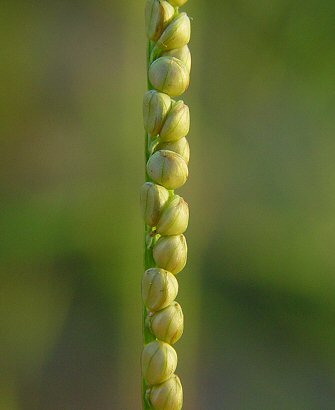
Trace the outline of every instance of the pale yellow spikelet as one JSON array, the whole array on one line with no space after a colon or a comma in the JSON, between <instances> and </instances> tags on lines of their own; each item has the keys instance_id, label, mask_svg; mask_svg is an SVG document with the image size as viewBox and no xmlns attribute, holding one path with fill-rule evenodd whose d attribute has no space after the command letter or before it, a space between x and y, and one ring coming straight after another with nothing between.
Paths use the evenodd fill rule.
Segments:
<instances>
[{"instance_id":1,"label":"pale yellow spikelet","mask_svg":"<svg viewBox=\"0 0 335 410\"><path fill-rule=\"evenodd\" d=\"M145 271L142 280L142 297L144 305L151 311L157 311L166 307L170 305L175 299L178 293L178 282L173 274L163 269L157 268L150 268Z\"/></svg>"},{"instance_id":2,"label":"pale yellow spikelet","mask_svg":"<svg viewBox=\"0 0 335 410\"><path fill-rule=\"evenodd\" d=\"M187 245L186 241L185 236L181 234L182 235L167 236L163 236L159 238L153 249L153 256L157 266L163 269L167 270L173 274L177 274L185 267L187 259Z\"/></svg>"},{"instance_id":3,"label":"pale yellow spikelet","mask_svg":"<svg viewBox=\"0 0 335 410\"><path fill-rule=\"evenodd\" d=\"M145 182L141 188L140 193L140 202L142 211L142 215L145 222L147 224L150 226L156 226L159 220L163 209L167 202L169 198L169 193L167 189L162 186L155 184L151 182Z\"/></svg>"},{"instance_id":4,"label":"pale yellow spikelet","mask_svg":"<svg viewBox=\"0 0 335 410\"><path fill-rule=\"evenodd\" d=\"M154 153L149 159L147 163L147 172L154 182L165 187L166 189L171 190L176 189L184 185L188 177L188 168L184 158L180 155L172 151L166 150L161 150Z\"/></svg>"},{"instance_id":5,"label":"pale yellow spikelet","mask_svg":"<svg viewBox=\"0 0 335 410\"><path fill-rule=\"evenodd\" d=\"M166 57L161 57L156 60L150 65L148 74L150 83L152 84L154 88L162 92L167 94L172 97L181 95L186 91L189 85L189 72L185 64L180 60L174 57L164 56Z\"/></svg>"},{"instance_id":6,"label":"pale yellow spikelet","mask_svg":"<svg viewBox=\"0 0 335 410\"><path fill-rule=\"evenodd\" d=\"M174 7L166 1L162 0L147 0L145 10L145 21L147 37L151 40L157 40L160 36L168 24L172 19L175 13Z\"/></svg>"},{"instance_id":7,"label":"pale yellow spikelet","mask_svg":"<svg viewBox=\"0 0 335 410\"><path fill-rule=\"evenodd\" d=\"M173 199L166 205L159 219L156 229L157 233L164 236L175 235L179 235L185 232L187 228L189 219L189 209L188 205L184 199L178 195L175 195Z\"/></svg>"},{"instance_id":8,"label":"pale yellow spikelet","mask_svg":"<svg viewBox=\"0 0 335 410\"><path fill-rule=\"evenodd\" d=\"M185 13L180 13L169 23L159 38L157 42L156 47L164 51L180 48L188 44L190 40L191 32L191 26L189 16Z\"/></svg>"},{"instance_id":9,"label":"pale yellow spikelet","mask_svg":"<svg viewBox=\"0 0 335 410\"><path fill-rule=\"evenodd\" d=\"M183 392L181 383L179 378L177 375L173 374L169 379L162 383L158 385L153 386L147 391L146 395L153 409L154 410L181 410L183 405Z\"/></svg>"},{"instance_id":10,"label":"pale yellow spikelet","mask_svg":"<svg viewBox=\"0 0 335 410\"><path fill-rule=\"evenodd\" d=\"M162 53L162 56L167 56L174 57L180 60L184 63L190 73L191 69L191 64L192 62L190 50L188 46L189 45L182 46L184 47L169 50Z\"/></svg>"},{"instance_id":11,"label":"pale yellow spikelet","mask_svg":"<svg viewBox=\"0 0 335 410\"><path fill-rule=\"evenodd\" d=\"M187 165L189 163L190 155L190 149L189 144L186 138L184 137L176 141L164 142L162 142L158 143L155 147L155 151L162 150L169 150L177 153L183 157Z\"/></svg>"},{"instance_id":12,"label":"pale yellow spikelet","mask_svg":"<svg viewBox=\"0 0 335 410\"><path fill-rule=\"evenodd\" d=\"M161 341L156 340L144 346L142 353L141 366L142 364L142 374L148 385L154 385L159 384L169 379L174 372L176 368L177 364L177 354L173 347L166 343Z\"/></svg>"},{"instance_id":13,"label":"pale yellow spikelet","mask_svg":"<svg viewBox=\"0 0 335 410\"><path fill-rule=\"evenodd\" d=\"M150 325L152 332L156 338L167 343L172 344L176 343L179 340L183 333L184 325L184 319L182 309L180 305L176 302L173 302L172 304L165 308L157 312L152 316L150 318Z\"/></svg>"},{"instance_id":14,"label":"pale yellow spikelet","mask_svg":"<svg viewBox=\"0 0 335 410\"><path fill-rule=\"evenodd\" d=\"M163 142L170 141L176 141L184 137L188 134L190 127L190 115L189 108L181 99L172 105L172 106L166 117L166 119L159 134L159 140Z\"/></svg>"}]
</instances>

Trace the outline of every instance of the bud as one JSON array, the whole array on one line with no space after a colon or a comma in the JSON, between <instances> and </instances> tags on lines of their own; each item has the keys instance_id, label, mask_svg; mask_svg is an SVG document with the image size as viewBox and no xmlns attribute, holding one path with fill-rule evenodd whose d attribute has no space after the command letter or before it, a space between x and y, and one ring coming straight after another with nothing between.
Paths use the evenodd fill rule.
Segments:
<instances>
[{"instance_id":1,"label":"bud","mask_svg":"<svg viewBox=\"0 0 335 410\"><path fill-rule=\"evenodd\" d=\"M150 325L152 332L156 338L172 345L178 341L182 335L184 327L184 320L183 313L181 307L177 302L173 302L171 305L155 313L150 319Z\"/></svg>"},{"instance_id":2,"label":"bud","mask_svg":"<svg viewBox=\"0 0 335 410\"><path fill-rule=\"evenodd\" d=\"M188 46L186 44L184 47L173 49L162 53L162 56L167 56L174 57L180 60L186 65L188 72L192 71L191 70L191 54Z\"/></svg>"},{"instance_id":3,"label":"bud","mask_svg":"<svg viewBox=\"0 0 335 410\"><path fill-rule=\"evenodd\" d=\"M148 74L150 83L158 90L171 96L179 96L185 92L189 85L189 73L184 63L180 60L176 58L172 57L161 57L156 60L150 65Z\"/></svg>"},{"instance_id":4,"label":"bud","mask_svg":"<svg viewBox=\"0 0 335 410\"><path fill-rule=\"evenodd\" d=\"M179 235L185 232L187 228L188 224L189 216L189 210L188 205L182 197L175 195L173 199L167 205L164 209L158 222L157 227L157 233L158 233L164 236L175 235Z\"/></svg>"},{"instance_id":5,"label":"bud","mask_svg":"<svg viewBox=\"0 0 335 410\"><path fill-rule=\"evenodd\" d=\"M140 200L143 218L146 224L150 226L156 226L160 217L163 208L167 202L169 198L169 192L164 187L155 184L151 182L147 182L141 187L140 194Z\"/></svg>"},{"instance_id":6,"label":"bud","mask_svg":"<svg viewBox=\"0 0 335 410\"><path fill-rule=\"evenodd\" d=\"M183 157L187 165L189 163L190 153L189 143L188 142L186 138L185 137L178 140L179 141L163 142L159 143L155 148L155 151L162 150L169 150L177 153Z\"/></svg>"},{"instance_id":7,"label":"bud","mask_svg":"<svg viewBox=\"0 0 335 410\"><path fill-rule=\"evenodd\" d=\"M179 378L177 375L173 374L169 379L162 383L158 385L153 386L147 390L146 395L147 398L154 410L181 410L183 405L183 392L181 383Z\"/></svg>"},{"instance_id":8,"label":"bud","mask_svg":"<svg viewBox=\"0 0 335 410\"><path fill-rule=\"evenodd\" d=\"M144 305L151 311L156 311L164 308L170 305L175 299L177 295L178 291L178 282L173 274L165 270L157 268L150 268L144 272L142 283L142 297Z\"/></svg>"},{"instance_id":9,"label":"bud","mask_svg":"<svg viewBox=\"0 0 335 410\"><path fill-rule=\"evenodd\" d=\"M142 366L142 373L144 378L149 385L159 384L167 380L174 372L177 366L177 354L173 347L166 343L161 341L156 340L156 341L151 342L145 346L142 352L142 358L141 362Z\"/></svg>"},{"instance_id":10,"label":"bud","mask_svg":"<svg viewBox=\"0 0 335 410\"><path fill-rule=\"evenodd\" d=\"M173 104L167 116L163 126L160 132L159 140L163 142L170 141L176 141L184 137L188 134L190 127L190 117L189 108L184 102L180 100Z\"/></svg>"},{"instance_id":11,"label":"bud","mask_svg":"<svg viewBox=\"0 0 335 410\"><path fill-rule=\"evenodd\" d=\"M150 90L144 94L143 103L143 113L144 127L147 132L152 136L158 135L160 131L165 120L167 114L170 109L171 105L171 98L166 94L158 92L154 90Z\"/></svg>"},{"instance_id":12,"label":"bud","mask_svg":"<svg viewBox=\"0 0 335 410\"><path fill-rule=\"evenodd\" d=\"M187 245L185 237L181 234L182 235L166 236L161 236L154 246L153 251L153 257L157 265L161 268L167 270L173 274L177 274L185 267L187 259Z\"/></svg>"},{"instance_id":13,"label":"bud","mask_svg":"<svg viewBox=\"0 0 335 410\"><path fill-rule=\"evenodd\" d=\"M151 179L155 182L161 185L170 190L176 189L184 185L188 177L188 168L186 163L182 156L174 152L167 150L160 150L151 155L147 163L147 172Z\"/></svg>"},{"instance_id":14,"label":"bud","mask_svg":"<svg viewBox=\"0 0 335 410\"><path fill-rule=\"evenodd\" d=\"M145 22L147 37L151 40L157 40L160 36L165 28L174 16L175 11L173 6L166 1L162 0L147 0L145 11Z\"/></svg>"},{"instance_id":15,"label":"bud","mask_svg":"<svg viewBox=\"0 0 335 410\"><path fill-rule=\"evenodd\" d=\"M191 34L191 27L190 20L186 13L183 12L176 16L167 26L159 38L156 45L161 50L165 51L173 49L180 48L189 43Z\"/></svg>"}]
</instances>

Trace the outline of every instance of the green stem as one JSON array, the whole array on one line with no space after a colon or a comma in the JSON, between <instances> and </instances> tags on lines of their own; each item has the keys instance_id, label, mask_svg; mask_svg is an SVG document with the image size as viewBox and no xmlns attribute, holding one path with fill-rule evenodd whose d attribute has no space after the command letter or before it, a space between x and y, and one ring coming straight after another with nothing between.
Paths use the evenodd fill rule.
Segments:
<instances>
[{"instance_id":1,"label":"green stem","mask_svg":"<svg viewBox=\"0 0 335 410\"><path fill-rule=\"evenodd\" d=\"M150 234L151 228L145 224L145 233L144 244L145 248L144 253L144 264L145 270L150 268L154 266L154 263L152 253L152 247L147 247L147 235ZM145 306L143 306L143 321L142 325L143 329L143 340L144 344L146 344L155 339L147 325L147 311ZM147 402L146 397L146 391L148 387L144 379L143 378L142 385L142 390L143 410L151 410L151 405Z\"/></svg>"},{"instance_id":2,"label":"green stem","mask_svg":"<svg viewBox=\"0 0 335 410\"><path fill-rule=\"evenodd\" d=\"M144 235L144 269L146 270L150 268L155 266L152 253L152 246L148 246L147 241L147 237L152 232L152 228L145 224ZM146 344L155 339L154 338L149 329L147 325L147 311L145 306L143 304L143 319L142 323L143 335L143 340L144 344ZM142 384L142 402L143 410L152 410L151 406L146 399L146 392L148 387L143 377ZM149 147L150 147L150 136L146 132L144 137L145 147L145 164L146 164L151 154ZM148 42L147 57L147 72L150 64L150 58L152 47L151 41ZM150 182L150 179L145 168L145 180ZM147 79L147 88L150 89L152 88L148 78Z\"/></svg>"}]
</instances>

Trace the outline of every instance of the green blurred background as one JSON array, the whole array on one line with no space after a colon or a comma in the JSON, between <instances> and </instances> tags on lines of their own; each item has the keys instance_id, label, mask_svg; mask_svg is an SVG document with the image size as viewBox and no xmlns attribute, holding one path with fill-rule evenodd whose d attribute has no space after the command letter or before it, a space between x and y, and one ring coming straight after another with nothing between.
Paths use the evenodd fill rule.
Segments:
<instances>
[{"instance_id":1,"label":"green blurred background","mask_svg":"<svg viewBox=\"0 0 335 410\"><path fill-rule=\"evenodd\" d=\"M190 180L180 192L191 205L191 223L188 231L189 261L187 269L180 274L180 296L186 319L185 337L176 345L180 358L178 370L185 387L185 410L335 410L335 251L334 127L335 5L334 0L246 0L206 1L192 0L185 7L193 19L192 51L193 55L192 85L184 97L192 111ZM1 73L0 228L0 410L136 410L140 408L140 376L141 326L142 224L137 197L144 175L142 96L145 89L145 42L143 18L144 0L19 1L0 2Z\"/></svg>"}]
</instances>

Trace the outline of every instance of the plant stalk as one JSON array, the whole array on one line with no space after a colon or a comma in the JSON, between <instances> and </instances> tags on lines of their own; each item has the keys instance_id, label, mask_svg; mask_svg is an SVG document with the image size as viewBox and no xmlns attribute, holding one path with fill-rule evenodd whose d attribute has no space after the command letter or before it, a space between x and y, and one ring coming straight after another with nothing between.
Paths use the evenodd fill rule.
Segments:
<instances>
[{"instance_id":1,"label":"plant stalk","mask_svg":"<svg viewBox=\"0 0 335 410\"><path fill-rule=\"evenodd\" d=\"M152 250L152 246L148 246L148 238L152 232L152 228L148 225L144 224L144 269L146 270L155 266L153 258ZM143 340L144 344L146 344L155 339L154 338L147 325L147 309L143 304L143 319L142 317ZM145 146L144 144L145 152L145 182L150 181L150 178L147 173L146 168L146 164L151 154L150 149L151 138L149 134L145 133L145 139L144 137ZM142 384L142 406L143 410L150 410L152 409L146 398L146 392L148 387L146 382L143 377ZM148 41L147 54L147 73L151 62L151 56L152 46L151 41ZM147 76L147 88L149 91L152 87Z\"/></svg>"}]
</instances>

